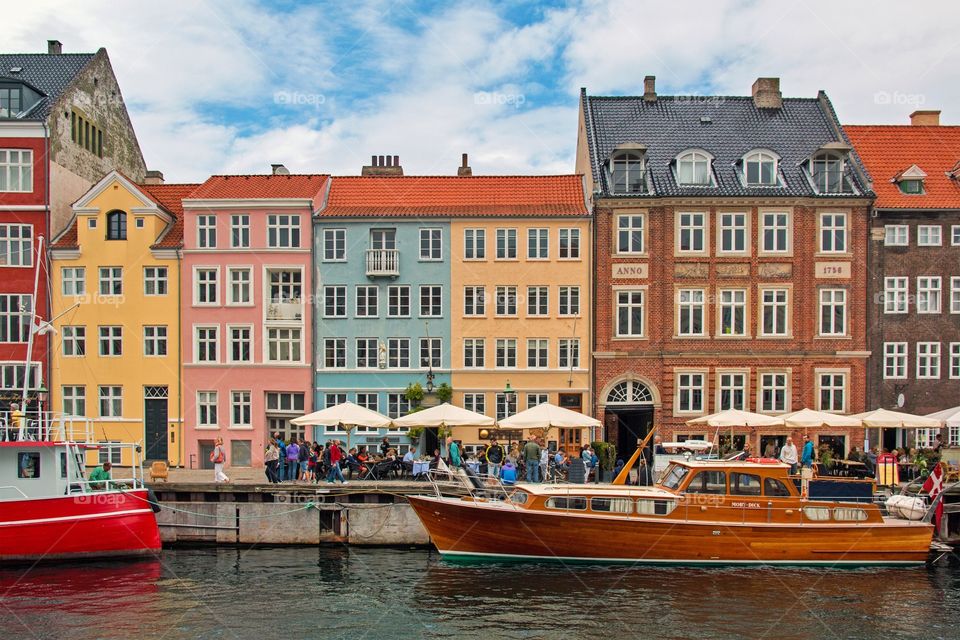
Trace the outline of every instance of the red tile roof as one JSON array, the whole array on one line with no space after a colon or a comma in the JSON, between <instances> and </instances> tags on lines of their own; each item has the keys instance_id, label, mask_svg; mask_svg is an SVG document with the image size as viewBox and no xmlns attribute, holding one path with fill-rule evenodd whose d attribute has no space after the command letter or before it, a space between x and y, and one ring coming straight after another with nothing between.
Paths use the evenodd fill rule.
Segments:
<instances>
[{"instance_id":1,"label":"red tile roof","mask_svg":"<svg viewBox=\"0 0 960 640\"><path fill-rule=\"evenodd\" d=\"M960 126L860 126L848 125L843 127L871 176L877 198L874 206L878 208L903 209L960 209L960 181L946 176L949 171L956 169L960 159ZM897 185L890 180L915 164L927 175L924 181L924 193L919 195L907 195L902 193Z\"/></svg>"},{"instance_id":2,"label":"red tile roof","mask_svg":"<svg viewBox=\"0 0 960 640\"><path fill-rule=\"evenodd\" d=\"M327 206L320 212L319 216L342 217L417 216L509 217L514 216L589 216L585 203L581 175L558 175L553 176L385 176L333 177Z\"/></svg>"},{"instance_id":3,"label":"red tile roof","mask_svg":"<svg viewBox=\"0 0 960 640\"><path fill-rule=\"evenodd\" d=\"M216 175L209 178L192 193L189 199L313 199L322 193L330 176L321 174L301 175L259 175Z\"/></svg>"}]
</instances>

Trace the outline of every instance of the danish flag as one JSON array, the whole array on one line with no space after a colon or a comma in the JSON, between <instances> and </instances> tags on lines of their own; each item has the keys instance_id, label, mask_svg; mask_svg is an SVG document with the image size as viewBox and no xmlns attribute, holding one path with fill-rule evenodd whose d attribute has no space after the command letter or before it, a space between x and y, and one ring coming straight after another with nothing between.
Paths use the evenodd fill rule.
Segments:
<instances>
[{"instance_id":1,"label":"danish flag","mask_svg":"<svg viewBox=\"0 0 960 640\"><path fill-rule=\"evenodd\" d=\"M944 478L943 467L941 464L937 464L926 480L921 489L928 494L931 504L943 490L944 486ZM943 501L941 500L937 505L934 516L934 525L938 530L943 511Z\"/></svg>"}]
</instances>

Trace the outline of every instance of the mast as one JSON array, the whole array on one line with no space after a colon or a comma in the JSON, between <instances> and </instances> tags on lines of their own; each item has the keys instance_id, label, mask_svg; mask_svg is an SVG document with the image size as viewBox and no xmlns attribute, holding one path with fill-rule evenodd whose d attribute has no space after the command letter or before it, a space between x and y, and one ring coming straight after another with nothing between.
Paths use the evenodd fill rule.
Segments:
<instances>
[{"instance_id":1,"label":"mast","mask_svg":"<svg viewBox=\"0 0 960 640\"><path fill-rule=\"evenodd\" d=\"M37 305L40 270L42 254L45 237L41 235L38 238L37 252L35 264L35 277L33 293L32 306L30 313L28 338L24 380L22 392L22 398L21 411L25 413L27 403L29 387L29 382L34 341L34 336L36 332L35 318L38 317L36 313ZM22 435L23 429L23 420L21 419L20 431Z\"/></svg>"}]
</instances>

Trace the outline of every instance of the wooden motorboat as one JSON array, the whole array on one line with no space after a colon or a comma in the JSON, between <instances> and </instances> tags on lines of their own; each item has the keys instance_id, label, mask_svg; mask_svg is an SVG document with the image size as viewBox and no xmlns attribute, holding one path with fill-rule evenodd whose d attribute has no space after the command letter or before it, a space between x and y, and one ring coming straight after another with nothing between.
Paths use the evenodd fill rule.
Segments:
<instances>
[{"instance_id":1,"label":"wooden motorboat","mask_svg":"<svg viewBox=\"0 0 960 640\"><path fill-rule=\"evenodd\" d=\"M508 488L473 478L474 489L467 496L413 496L408 499L440 553L446 558L487 558L639 563L835 565L897 565L922 563L927 560L934 529L928 518L918 521L886 516L876 503L824 498L805 498L786 465L773 461L714 461L674 460L654 487L641 487L617 485L523 484Z\"/></svg>"}]
</instances>

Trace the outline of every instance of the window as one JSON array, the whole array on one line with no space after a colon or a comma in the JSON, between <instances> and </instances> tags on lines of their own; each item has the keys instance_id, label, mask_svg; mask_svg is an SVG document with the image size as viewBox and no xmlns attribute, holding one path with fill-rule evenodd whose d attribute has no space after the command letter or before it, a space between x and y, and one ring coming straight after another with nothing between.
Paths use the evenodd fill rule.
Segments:
<instances>
[{"instance_id":1,"label":"window","mask_svg":"<svg viewBox=\"0 0 960 640\"><path fill-rule=\"evenodd\" d=\"M388 338L388 368L394 369L399 368L410 368L410 338Z\"/></svg>"},{"instance_id":2,"label":"window","mask_svg":"<svg viewBox=\"0 0 960 640\"><path fill-rule=\"evenodd\" d=\"M216 216L212 215L199 215L197 218L197 244L198 248L216 248L217 244L216 229Z\"/></svg>"},{"instance_id":3,"label":"window","mask_svg":"<svg viewBox=\"0 0 960 640\"><path fill-rule=\"evenodd\" d=\"M909 242L909 225L884 225L884 246L908 246Z\"/></svg>"},{"instance_id":4,"label":"window","mask_svg":"<svg viewBox=\"0 0 960 640\"><path fill-rule=\"evenodd\" d=\"M960 342L954 342L949 345L950 350L948 375L950 379L956 379L960 378Z\"/></svg>"},{"instance_id":5,"label":"window","mask_svg":"<svg viewBox=\"0 0 960 640\"><path fill-rule=\"evenodd\" d=\"M217 391L197 391L197 398L198 426L217 426L218 415L217 404Z\"/></svg>"},{"instance_id":6,"label":"window","mask_svg":"<svg viewBox=\"0 0 960 640\"><path fill-rule=\"evenodd\" d=\"M498 228L496 231L496 239L497 243L496 250L496 258L501 260L506 259L512 260L517 259L517 230L509 228Z\"/></svg>"},{"instance_id":7,"label":"window","mask_svg":"<svg viewBox=\"0 0 960 640\"><path fill-rule=\"evenodd\" d=\"M229 268L228 273L229 286L228 291L228 304L233 305L248 305L252 304L251 292L252 272L250 268Z\"/></svg>"},{"instance_id":8,"label":"window","mask_svg":"<svg viewBox=\"0 0 960 640\"><path fill-rule=\"evenodd\" d=\"M612 191L616 194L642 193L645 189L644 160L642 155L635 153L621 153L613 157L611 163Z\"/></svg>"},{"instance_id":9,"label":"window","mask_svg":"<svg viewBox=\"0 0 960 640\"><path fill-rule=\"evenodd\" d=\"M919 379L940 379L940 342L918 342L916 346L917 350L916 377Z\"/></svg>"},{"instance_id":10,"label":"window","mask_svg":"<svg viewBox=\"0 0 960 640\"><path fill-rule=\"evenodd\" d=\"M886 379L905 379L907 375L908 343L904 342L884 342L884 372L883 377Z\"/></svg>"},{"instance_id":11,"label":"window","mask_svg":"<svg viewBox=\"0 0 960 640\"><path fill-rule=\"evenodd\" d=\"M704 335L705 330L704 321L704 291L700 289L680 289L678 293L677 311L678 315L678 335L685 336Z\"/></svg>"},{"instance_id":12,"label":"window","mask_svg":"<svg viewBox=\"0 0 960 640\"><path fill-rule=\"evenodd\" d=\"M85 355L85 326L62 326L62 355L68 357L77 357Z\"/></svg>"},{"instance_id":13,"label":"window","mask_svg":"<svg viewBox=\"0 0 960 640\"><path fill-rule=\"evenodd\" d=\"M481 393L465 393L463 396L463 407L468 410L476 412L481 414L485 414L485 394Z\"/></svg>"},{"instance_id":14,"label":"window","mask_svg":"<svg viewBox=\"0 0 960 640\"><path fill-rule=\"evenodd\" d=\"M951 277L950 284L950 288L951 292L950 297L950 313L955 314L960 313L960 277Z\"/></svg>"},{"instance_id":15,"label":"window","mask_svg":"<svg viewBox=\"0 0 960 640\"><path fill-rule=\"evenodd\" d=\"M517 399L515 393L496 393L496 420L501 420L513 415L517 412Z\"/></svg>"},{"instance_id":16,"label":"window","mask_svg":"<svg viewBox=\"0 0 960 640\"><path fill-rule=\"evenodd\" d=\"M101 296L107 296L122 295L123 291L122 280L122 267L99 267L99 292Z\"/></svg>"},{"instance_id":17,"label":"window","mask_svg":"<svg viewBox=\"0 0 960 640\"><path fill-rule=\"evenodd\" d=\"M250 248L250 216L246 214L236 214L231 216L231 248Z\"/></svg>"},{"instance_id":18,"label":"window","mask_svg":"<svg viewBox=\"0 0 960 640\"><path fill-rule=\"evenodd\" d=\"M409 401L403 393L387 393L388 407L388 417L393 418L399 418L409 413L411 407Z\"/></svg>"},{"instance_id":19,"label":"window","mask_svg":"<svg viewBox=\"0 0 960 640\"><path fill-rule=\"evenodd\" d=\"M482 286L466 286L464 289L464 316L485 316L485 288Z\"/></svg>"},{"instance_id":20,"label":"window","mask_svg":"<svg viewBox=\"0 0 960 640\"><path fill-rule=\"evenodd\" d=\"M378 317L378 286L357 286L356 291L356 317Z\"/></svg>"},{"instance_id":21,"label":"window","mask_svg":"<svg viewBox=\"0 0 960 640\"><path fill-rule=\"evenodd\" d=\"M0 266L28 267L33 265L32 242L32 225L0 224ZM0 154L4 153L0 149Z\"/></svg>"},{"instance_id":22,"label":"window","mask_svg":"<svg viewBox=\"0 0 960 640\"><path fill-rule=\"evenodd\" d=\"M843 177L844 165L843 159L837 155L824 153L814 157L811 162L811 175L815 187L819 193L841 193L847 191Z\"/></svg>"},{"instance_id":23,"label":"window","mask_svg":"<svg viewBox=\"0 0 960 640\"><path fill-rule=\"evenodd\" d=\"M410 285L392 285L388 287L388 317L409 317L411 313L410 306Z\"/></svg>"},{"instance_id":24,"label":"window","mask_svg":"<svg viewBox=\"0 0 960 640\"><path fill-rule=\"evenodd\" d=\"M918 228L918 246L942 246L942 241L941 235L942 227L939 225L920 225Z\"/></svg>"},{"instance_id":25,"label":"window","mask_svg":"<svg viewBox=\"0 0 960 640\"><path fill-rule=\"evenodd\" d=\"M940 313L941 277L918 277L917 282L917 314L936 314Z\"/></svg>"},{"instance_id":26,"label":"window","mask_svg":"<svg viewBox=\"0 0 960 640\"><path fill-rule=\"evenodd\" d=\"M326 402L324 406L328 408L342 404L347 401L347 397L345 393L327 393L324 398ZM336 432L341 430L338 427L331 429L328 426L327 431L332 431Z\"/></svg>"},{"instance_id":27,"label":"window","mask_svg":"<svg viewBox=\"0 0 960 640\"><path fill-rule=\"evenodd\" d=\"M323 229L323 260L329 262L346 260L345 253L345 241L346 229Z\"/></svg>"},{"instance_id":28,"label":"window","mask_svg":"<svg viewBox=\"0 0 960 640\"><path fill-rule=\"evenodd\" d=\"M778 181L777 176L778 171L777 166L778 159L774 155L769 152L763 151L756 151L745 157L744 164L744 181L747 186L776 186Z\"/></svg>"},{"instance_id":29,"label":"window","mask_svg":"<svg viewBox=\"0 0 960 640\"><path fill-rule=\"evenodd\" d=\"M269 271L269 302L273 304L298 304L302 297L302 271L298 269L278 269Z\"/></svg>"},{"instance_id":30,"label":"window","mask_svg":"<svg viewBox=\"0 0 960 640\"><path fill-rule=\"evenodd\" d=\"M745 253L747 250L746 246L747 230L747 215L744 213L719 213L719 219L720 235L719 252L724 253Z\"/></svg>"},{"instance_id":31,"label":"window","mask_svg":"<svg viewBox=\"0 0 960 640\"><path fill-rule=\"evenodd\" d=\"M767 289L761 291L762 301L762 321L761 334L765 336L786 336L788 332L788 310L788 289Z\"/></svg>"},{"instance_id":32,"label":"window","mask_svg":"<svg viewBox=\"0 0 960 640\"><path fill-rule=\"evenodd\" d=\"M686 493L703 494L718 494L722 495L726 493L726 474L722 471L699 471L692 479L686 488Z\"/></svg>"},{"instance_id":33,"label":"window","mask_svg":"<svg viewBox=\"0 0 960 640\"><path fill-rule=\"evenodd\" d=\"M617 324L616 333L617 337L642 337L644 333L644 290L634 290L630 291L617 291Z\"/></svg>"},{"instance_id":34,"label":"window","mask_svg":"<svg viewBox=\"0 0 960 640\"><path fill-rule=\"evenodd\" d=\"M576 228L561 228L559 231L559 251L558 253L559 259L580 259L580 229Z\"/></svg>"},{"instance_id":35,"label":"window","mask_svg":"<svg viewBox=\"0 0 960 640\"><path fill-rule=\"evenodd\" d=\"M420 317L442 317L442 287L438 285L420 285Z\"/></svg>"},{"instance_id":36,"label":"window","mask_svg":"<svg viewBox=\"0 0 960 640\"><path fill-rule=\"evenodd\" d=\"M527 339L527 368L548 368L548 339Z\"/></svg>"},{"instance_id":37,"label":"window","mask_svg":"<svg viewBox=\"0 0 960 640\"><path fill-rule=\"evenodd\" d=\"M420 367L424 369L429 368L442 368L442 338L437 337L433 338L423 337L420 340Z\"/></svg>"},{"instance_id":38,"label":"window","mask_svg":"<svg viewBox=\"0 0 960 640\"><path fill-rule=\"evenodd\" d=\"M379 397L377 393L357 393L357 404L362 407L374 411L379 411ZM364 431L369 429L360 427L357 431ZM370 429L372 431L376 430Z\"/></svg>"},{"instance_id":39,"label":"window","mask_svg":"<svg viewBox=\"0 0 960 640\"><path fill-rule=\"evenodd\" d=\"M0 294L0 343L27 343L30 333L30 328L33 315L32 295L14 294Z\"/></svg>"},{"instance_id":40,"label":"window","mask_svg":"<svg viewBox=\"0 0 960 640\"><path fill-rule=\"evenodd\" d=\"M677 247L679 252L705 252L706 217L706 213L679 213L679 220L678 243Z\"/></svg>"},{"instance_id":41,"label":"window","mask_svg":"<svg viewBox=\"0 0 960 640\"><path fill-rule=\"evenodd\" d=\"M761 496L761 490L760 475L741 473L734 472L730 474L730 495Z\"/></svg>"},{"instance_id":42,"label":"window","mask_svg":"<svg viewBox=\"0 0 960 640\"><path fill-rule=\"evenodd\" d=\"M160 325L147 325L143 327L144 353L145 356L167 356L167 327Z\"/></svg>"},{"instance_id":43,"label":"window","mask_svg":"<svg viewBox=\"0 0 960 640\"><path fill-rule=\"evenodd\" d=\"M144 267L144 295L151 296L167 295L168 291L168 276L167 267L155 266Z\"/></svg>"},{"instance_id":44,"label":"window","mask_svg":"<svg viewBox=\"0 0 960 640\"><path fill-rule=\"evenodd\" d=\"M514 286L498 286L496 289L496 315L501 316L517 316L517 288Z\"/></svg>"},{"instance_id":45,"label":"window","mask_svg":"<svg viewBox=\"0 0 960 640\"><path fill-rule=\"evenodd\" d=\"M468 260L485 260L485 229L464 229L464 258Z\"/></svg>"},{"instance_id":46,"label":"window","mask_svg":"<svg viewBox=\"0 0 960 640\"><path fill-rule=\"evenodd\" d=\"M818 409L822 411L833 412L841 412L845 411L846 405L845 401L846 383L846 375L841 373L821 373L819 376L819 400Z\"/></svg>"},{"instance_id":47,"label":"window","mask_svg":"<svg viewBox=\"0 0 960 640\"><path fill-rule=\"evenodd\" d=\"M8 149L0 149L0 192L33 192L33 158L31 150ZM4 106L0 103L0 111L4 110Z\"/></svg>"},{"instance_id":48,"label":"window","mask_svg":"<svg viewBox=\"0 0 960 640\"><path fill-rule=\"evenodd\" d=\"M252 328L248 326L234 326L229 327L230 349L229 356L230 362L237 363L244 363L251 362L252 344Z\"/></svg>"},{"instance_id":49,"label":"window","mask_svg":"<svg viewBox=\"0 0 960 640\"><path fill-rule=\"evenodd\" d=\"M103 154L103 132L88 119L74 109L71 113L71 139L82 148L101 157Z\"/></svg>"},{"instance_id":50,"label":"window","mask_svg":"<svg viewBox=\"0 0 960 640\"><path fill-rule=\"evenodd\" d=\"M819 331L820 335L830 335L841 336L846 334L846 291L842 289L821 289L820 294L820 320Z\"/></svg>"},{"instance_id":51,"label":"window","mask_svg":"<svg viewBox=\"0 0 960 640\"><path fill-rule=\"evenodd\" d=\"M324 367L328 369L346 368L346 338L324 338Z\"/></svg>"},{"instance_id":52,"label":"window","mask_svg":"<svg viewBox=\"0 0 960 640\"><path fill-rule=\"evenodd\" d=\"M122 356L122 326L101 326L98 328L99 334L99 355L105 357Z\"/></svg>"},{"instance_id":53,"label":"window","mask_svg":"<svg viewBox=\"0 0 960 640\"><path fill-rule=\"evenodd\" d=\"M704 152L696 151L690 151L678 157L676 164L676 171L677 181L679 185L690 186L711 186L711 174L710 169L711 157Z\"/></svg>"},{"instance_id":54,"label":"window","mask_svg":"<svg viewBox=\"0 0 960 640\"><path fill-rule=\"evenodd\" d=\"M905 314L908 310L908 291L909 289L908 278L904 277L886 277L884 281L884 313L889 314Z\"/></svg>"},{"instance_id":55,"label":"window","mask_svg":"<svg viewBox=\"0 0 960 640\"><path fill-rule=\"evenodd\" d=\"M960 225L951 225L951 246L960 246Z\"/></svg>"},{"instance_id":56,"label":"window","mask_svg":"<svg viewBox=\"0 0 960 640\"><path fill-rule=\"evenodd\" d=\"M302 328L268 328L267 333L268 352L267 357L269 362L301 363L301 355Z\"/></svg>"},{"instance_id":57,"label":"window","mask_svg":"<svg viewBox=\"0 0 960 640\"><path fill-rule=\"evenodd\" d=\"M621 254L640 254L644 252L645 242L644 228L645 222L644 214L617 215L617 252Z\"/></svg>"},{"instance_id":58,"label":"window","mask_svg":"<svg viewBox=\"0 0 960 640\"><path fill-rule=\"evenodd\" d=\"M549 230L545 228L532 228L528 230L528 243L527 258L533 260L548 259L549 255Z\"/></svg>"},{"instance_id":59,"label":"window","mask_svg":"<svg viewBox=\"0 0 960 640\"><path fill-rule=\"evenodd\" d=\"M0 365L0 389L12 390L18 393L22 392L25 380L24 379L27 374L27 367L23 364L18 364L8 363ZM27 385L29 389L37 389L40 385L40 364L33 364L30 368L30 379Z\"/></svg>"},{"instance_id":60,"label":"window","mask_svg":"<svg viewBox=\"0 0 960 640\"><path fill-rule=\"evenodd\" d=\"M548 294L549 288L545 286L527 286L527 316L549 316L549 305Z\"/></svg>"},{"instance_id":61,"label":"window","mask_svg":"<svg viewBox=\"0 0 960 640\"><path fill-rule=\"evenodd\" d=\"M770 253L787 253L790 249L790 217L788 213L763 213L761 216L761 244L763 252Z\"/></svg>"},{"instance_id":62,"label":"window","mask_svg":"<svg viewBox=\"0 0 960 640\"><path fill-rule=\"evenodd\" d=\"M576 369L580 367L580 343L579 339L573 338L560 338L558 346L558 354L559 358L558 365L561 369Z\"/></svg>"},{"instance_id":63,"label":"window","mask_svg":"<svg viewBox=\"0 0 960 640\"><path fill-rule=\"evenodd\" d=\"M742 336L746 334L746 290L739 289L735 290L720 290L720 334L726 336Z\"/></svg>"},{"instance_id":64,"label":"window","mask_svg":"<svg viewBox=\"0 0 960 640\"><path fill-rule=\"evenodd\" d=\"M347 295L347 290L346 286L340 285L330 285L324 287L324 317L332 318L339 317L346 317Z\"/></svg>"},{"instance_id":65,"label":"window","mask_svg":"<svg viewBox=\"0 0 960 640\"><path fill-rule=\"evenodd\" d=\"M485 341L481 338L465 338L463 342L464 348L464 368L483 368L485 365L484 359L485 351Z\"/></svg>"},{"instance_id":66,"label":"window","mask_svg":"<svg viewBox=\"0 0 960 640\"><path fill-rule=\"evenodd\" d=\"M526 393L526 408L528 409L533 408L540 405L548 402L549 398L548 394L543 393Z\"/></svg>"},{"instance_id":67,"label":"window","mask_svg":"<svg viewBox=\"0 0 960 640\"><path fill-rule=\"evenodd\" d=\"M763 373L760 377L761 388L760 391L760 411L768 413L782 413L787 411L787 375L784 373Z\"/></svg>"},{"instance_id":68,"label":"window","mask_svg":"<svg viewBox=\"0 0 960 640\"><path fill-rule=\"evenodd\" d=\"M304 394L300 393L288 393L271 392L266 394L266 411L273 413L284 413L301 414L304 410ZM346 401L345 397L334 404L339 404ZM324 406L334 406L329 403ZM328 394L331 395L340 395L338 394Z\"/></svg>"},{"instance_id":69,"label":"window","mask_svg":"<svg viewBox=\"0 0 960 640\"><path fill-rule=\"evenodd\" d=\"M215 268L195 268L195 280L196 284L195 297L195 304L200 305L216 305L218 302L218 270Z\"/></svg>"},{"instance_id":70,"label":"window","mask_svg":"<svg viewBox=\"0 0 960 640\"><path fill-rule=\"evenodd\" d=\"M847 236L846 223L846 214L842 213L825 213L820 215L820 251L826 253L841 253L847 251L846 234Z\"/></svg>"},{"instance_id":71,"label":"window","mask_svg":"<svg viewBox=\"0 0 960 640\"><path fill-rule=\"evenodd\" d=\"M691 413L704 411L704 374L700 373L680 373L677 377L677 412Z\"/></svg>"},{"instance_id":72,"label":"window","mask_svg":"<svg viewBox=\"0 0 960 640\"><path fill-rule=\"evenodd\" d=\"M559 286L559 316L580 316L580 287L576 286Z\"/></svg>"},{"instance_id":73,"label":"window","mask_svg":"<svg viewBox=\"0 0 960 640\"><path fill-rule=\"evenodd\" d=\"M802 510L804 516L807 520L814 521L826 521L830 519L830 509L826 507L803 507Z\"/></svg>"},{"instance_id":74,"label":"window","mask_svg":"<svg viewBox=\"0 0 960 640\"><path fill-rule=\"evenodd\" d=\"M764 490L763 488L764 495L774 497L788 497L791 495L789 490L785 484L779 480L774 478L764 478Z\"/></svg>"},{"instance_id":75,"label":"window","mask_svg":"<svg viewBox=\"0 0 960 640\"><path fill-rule=\"evenodd\" d=\"M99 406L100 418L117 418L122 417L122 386L98 386Z\"/></svg>"},{"instance_id":76,"label":"window","mask_svg":"<svg viewBox=\"0 0 960 640\"><path fill-rule=\"evenodd\" d=\"M914 195L922 194L924 191L923 179L901 179L898 183L898 187L903 194Z\"/></svg>"},{"instance_id":77,"label":"window","mask_svg":"<svg viewBox=\"0 0 960 640\"><path fill-rule=\"evenodd\" d=\"M442 236L441 229L437 228L422 228L419 230L420 244L420 261L438 261L442 260Z\"/></svg>"},{"instance_id":78,"label":"window","mask_svg":"<svg viewBox=\"0 0 960 640\"><path fill-rule=\"evenodd\" d=\"M545 505L548 509L569 510L586 510L587 506L587 498L583 497L552 497L547 499Z\"/></svg>"},{"instance_id":79,"label":"window","mask_svg":"<svg viewBox=\"0 0 960 640\"><path fill-rule=\"evenodd\" d=\"M516 355L517 343L516 339L496 339L496 368L512 368L516 367Z\"/></svg>"},{"instance_id":80,"label":"window","mask_svg":"<svg viewBox=\"0 0 960 640\"><path fill-rule=\"evenodd\" d=\"M267 232L268 247L273 248L300 248L300 215L276 214L268 215Z\"/></svg>"},{"instance_id":81,"label":"window","mask_svg":"<svg viewBox=\"0 0 960 640\"><path fill-rule=\"evenodd\" d=\"M231 391L231 426L244 426L248 427L252 425L251 414L251 391Z\"/></svg>"},{"instance_id":82,"label":"window","mask_svg":"<svg viewBox=\"0 0 960 640\"><path fill-rule=\"evenodd\" d=\"M75 416L82 417L86 415L85 398L85 386L62 386L62 398L63 402L62 407L63 413L69 416Z\"/></svg>"},{"instance_id":83,"label":"window","mask_svg":"<svg viewBox=\"0 0 960 640\"><path fill-rule=\"evenodd\" d=\"M378 347L376 338L356 338L356 368L362 368L375 369L378 365Z\"/></svg>"},{"instance_id":84,"label":"window","mask_svg":"<svg viewBox=\"0 0 960 640\"><path fill-rule=\"evenodd\" d=\"M107 214L107 240L127 240L127 217L126 213L119 211L114 211Z\"/></svg>"},{"instance_id":85,"label":"window","mask_svg":"<svg viewBox=\"0 0 960 640\"><path fill-rule=\"evenodd\" d=\"M218 327L214 326L208 326L206 327L195 327L195 362L200 363L215 363L219 361L218 346Z\"/></svg>"},{"instance_id":86,"label":"window","mask_svg":"<svg viewBox=\"0 0 960 640\"><path fill-rule=\"evenodd\" d=\"M718 411L723 411L733 409L742 410L746 410L746 400L747 396L746 383L747 376L743 373L722 373L718 374L719 402Z\"/></svg>"}]
</instances>

